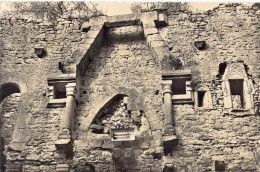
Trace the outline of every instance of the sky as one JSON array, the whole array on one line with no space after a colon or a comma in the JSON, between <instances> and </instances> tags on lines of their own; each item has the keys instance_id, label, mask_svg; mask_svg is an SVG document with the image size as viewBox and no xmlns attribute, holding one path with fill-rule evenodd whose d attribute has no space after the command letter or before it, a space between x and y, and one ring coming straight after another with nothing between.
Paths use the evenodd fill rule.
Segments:
<instances>
[{"instance_id":1,"label":"sky","mask_svg":"<svg viewBox=\"0 0 260 172\"><path fill-rule=\"evenodd\" d=\"M100 7L101 8L106 11L106 14L110 16L112 15L116 15L129 14L131 13L130 7L132 2L130 1L120 1L122 2L117 1L117 2L106 1L104 2L100 2L98 3ZM219 2L190 2L190 4L194 9L207 10L213 9L214 7L218 6Z\"/></svg>"},{"instance_id":2,"label":"sky","mask_svg":"<svg viewBox=\"0 0 260 172\"><path fill-rule=\"evenodd\" d=\"M135 2L133 1L105 1L101 2L98 2L99 6L105 11L107 15L111 16L112 15L117 15L130 14L131 12L130 7L132 2ZM216 1L196 1L192 0L194 1L189 2L193 10L197 10L204 11L211 10L219 5L219 3L227 2L231 2L230 0L228 1L219 0L218 2ZM246 0L248 1L242 0L238 1L241 2L242 2L247 5L251 5L255 2L257 2L257 0L252 1ZM177 2L181 1L182 0L180 0ZM186 2L187 1L182 1L184 2ZM161 1L163 0L158 0Z\"/></svg>"},{"instance_id":3,"label":"sky","mask_svg":"<svg viewBox=\"0 0 260 172\"><path fill-rule=\"evenodd\" d=\"M105 13L106 14L110 16L114 15L118 15L129 14L131 13L130 7L132 2L135 2L133 1L98 1L96 2L100 5L99 6ZM197 10L204 11L211 10L215 7L218 6L219 3L228 2L227 0L225 1L221 0L217 2L215 1L196 1L192 0L194 1L189 2L193 10ZM243 2L244 4L251 5L255 2L257 2L257 0L249 1L250 0L244 1L246 0L241 0L238 2ZM3 9L8 8L7 3L0 0L0 8ZM158 1L163 1L161 0L160 0ZM141 2L140 0L138 1ZM180 1L182 0L178 0ZM184 0L183 2L185 2ZM230 3L230 0L229 1Z\"/></svg>"}]
</instances>

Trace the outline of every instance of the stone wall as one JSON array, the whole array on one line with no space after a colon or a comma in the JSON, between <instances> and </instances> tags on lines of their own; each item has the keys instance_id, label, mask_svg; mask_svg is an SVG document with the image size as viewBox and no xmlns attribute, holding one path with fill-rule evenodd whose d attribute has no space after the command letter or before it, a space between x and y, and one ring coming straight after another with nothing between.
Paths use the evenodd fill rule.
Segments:
<instances>
[{"instance_id":1,"label":"stone wall","mask_svg":"<svg viewBox=\"0 0 260 172\"><path fill-rule=\"evenodd\" d=\"M1 104L1 114L0 118L1 124L0 132L1 138L0 156L1 162L0 161L1 169L2 170L6 169L5 168L3 162L5 163L6 159L6 157L4 156L6 153L5 149L5 145L8 145L12 140L12 133L13 133L17 117L18 106L20 98L20 93L15 93L5 98L3 102Z\"/></svg>"},{"instance_id":2,"label":"stone wall","mask_svg":"<svg viewBox=\"0 0 260 172\"><path fill-rule=\"evenodd\" d=\"M256 170L255 156L254 153L259 141L259 116L254 115L242 117L231 116L224 114L224 106L223 95L220 84L223 82L218 76L219 70L219 64L225 62L229 65L231 62L242 61L248 67L247 74L254 82L254 88L259 90L259 48L259 9L236 4L231 4L227 5L223 4L211 11L201 14L194 14L187 12L170 12L169 17L169 26L159 29L161 35L168 43L172 57L179 59L182 65L181 69L191 68L192 72L192 77L194 88L201 86L209 87L213 101L213 109L202 109L189 105L177 105L173 106L177 136L179 140L178 145L173 152L174 162L177 170L214 171L214 160L225 162L227 171L233 171ZM198 50L193 43L196 41L206 41L206 46L204 50ZM254 97L258 97L258 92Z\"/></svg>"},{"instance_id":3,"label":"stone wall","mask_svg":"<svg viewBox=\"0 0 260 172\"><path fill-rule=\"evenodd\" d=\"M161 12L153 11L144 17L130 15L111 17L98 17L83 23L77 19L59 19L57 26L39 20L7 19L2 19L0 25L1 48L0 59L0 86L7 83L14 83L19 85L21 93L9 96L2 103L0 126L1 132L0 138L4 138L4 145L1 139L1 166L5 165L9 171L16 169L27 171L58 171L62 169L73 171L81 171L93 168L98 171L162 171L167 163L170 169L176 171L214 171L218 163L224 163L225 171L255 171L259 168L257 160L259 143L259 111L256 106L259 102L260 78L259 71L260 67L259 6L249 7L237 4L223 4L213 10L203 13L196 14L186 11L178 12L170 11L166 12L168 21L160 21L158 17ZM165 153L165 146L162 138L165 122L165 108L163 100L162 76L166 65L167 72L178 73L190 69L191 73L193 102L173 103L172 107L176 134L175 142L171 146L171 152ZM66 113L66 107L47 107L48 101L48 78L66 77L68 73L76 76L76 98L75 114L71 121L71 141L65 148L57 146L56 142L62 127L62 119ZM248 82L252 82L253 87L252 98L255 104L253 111L239 115L225 107L223 78L225 67L236 63L243 64ZM131 127L135 129L135 141L116 142L111 141L111 128L123 128ZM209 106L205 107L198 107L197 92L200 88L206 89ZM205 41L206 46L201 50L195 45L195 41ZM42 56L37 55L35 48L45 49L46 53ZM89 28L89 31L82 32L82 28Z\"/></svg>"},{"instance_id":4,"label":"stone wall","mask_svg":"<svg viewBox=\"0 0 260 172\"><path fill-rule=\"evenodd\" d=\"M34 21L18 19L3 19L0 24L1 30L1 40L2 44L1 51L2 49L0 71L1 85L7 83L15 83L19 85L21 89L21 98L20 105L17 116L17 120L15 128L19 128L12 137L15 137L19 143L12 144L10 149L9 141L4 144L6 152L5 153L6 159L12 163L17 160L23 167L27 171L32 171L46 169L42 171L48 171L49 168L52 172L56 167L56 163L50 165L54 162L56 149L54 142L57 138L57 131L59 130L60 116L64 108L47 109L48 97L47 98L48 89L47 78L58 75L63 73L59 69L59 62L68 63L71 61L72 54L78 47L82 40L82 35L87 34L79 30L79 22L66 19L61 19L56 27L52 27L51 23L47 23L40 21ZM36 55L35 48L43 47L47 52L46 56L41 58Z\"/></svg>"},{"instance_id":5,"label":"stone wall","mask_svg":"<svg viewBox=\"0 0 260 172\"><path fill-rule=\"evenodd\" d=\"M161 88L160 82L161 74L153 59L153 55L147 46L143 36L143 29L139 26L128 26L124 27L107 29L105 33L106 40L98 55L89 65L85 75L82 80L83 85L80 94L79 104L75 119L75 131L78 135L77 139L78 144L75 145L74 157L75 167L81 163L86 163L93 164L97 171L113 171L117 170L122 171L125 167L134 171L139 171L142 169L148 171L152 169L155 171L160 171L160 160L153 159L149 148L160 146L160 143L153 143L151 137L157 137L160 128L150 128L149 124L159 119L163 118L161 102L161 94L158 92ZM112 117L123 125L123 121L127 122L126 116L120 120L120 116L130 112L132 116L141 111L141 127L138 129L139 133L136 137L136 140L132 143L134 158L132 163L128 162L123 164L115 164L112 160L112 149L116 147L121 147L120 143L112 143L109 134L98 134L90 132L87 133L88 129L84 123L92 122L88 114L97 105L95 102L101 102L107 99L107 97L112 97L118 94L122 94L135 99L137 95L140 100L140 104L136 99L133 103L138 105L133 105L127 104L127 110L124 112L124 106L120 108L116 106L115 108L118 109ZM114 109L111 103L105 111ZM109 111L103 115L109 118ZM88 152L93 156L84 156ZM117 125L115 120L112 125ZM105 122L109 125L109 119ZM105 131L106 124L103 124Z\"/></svg>"}]
</instances>

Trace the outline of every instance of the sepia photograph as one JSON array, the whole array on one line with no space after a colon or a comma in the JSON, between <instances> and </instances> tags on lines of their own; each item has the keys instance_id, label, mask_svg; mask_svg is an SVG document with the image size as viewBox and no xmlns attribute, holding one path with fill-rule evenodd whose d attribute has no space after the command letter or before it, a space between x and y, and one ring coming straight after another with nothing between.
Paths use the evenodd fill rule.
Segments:
<instances>
[{"instance_id":1,"label":"sepia photograph","mask_svg":"<svg viewBox=\"0 0 260 172\"><path fill-rule=\"evenodd\" d=\"M260 172L260 1L221 2L205 1L0 1L0 172Z\"/></svg>"}]
</instances>

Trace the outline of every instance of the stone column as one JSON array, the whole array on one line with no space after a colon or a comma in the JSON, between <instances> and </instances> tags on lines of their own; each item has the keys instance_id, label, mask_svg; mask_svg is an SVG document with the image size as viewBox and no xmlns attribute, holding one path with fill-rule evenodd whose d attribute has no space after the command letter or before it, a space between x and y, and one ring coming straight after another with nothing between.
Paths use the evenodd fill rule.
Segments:
<instances>
[{"instance_id":1,"label":"stone column","mask_svg":"<svg viewBox=\"0 0 260 172\"><path fill-rule=\"evenodd\" d=\"M64 112L61 117L60 131L59 134L58 139L56 142L56 146L69 144L71 140L71 133L73 121L74 116L75 104L76 87L76 83L68 83L66 86L66 96L67 94L66 102L66 106Z\"/></svg>"},{"instance_id":2,"label":"stone column","mask_svg":"<svg viewBox=\"0 0 260 172\"><path fill-rule=\"evenodd\" d=\"M68 83L66 86L66 94L67 96L66 101L66 105L65 110L62 117L61 125L61 129L71 129L71 125L74 114L75 104L76 85L76 83Z\"/></svg>"},{"instance_id":3,"label":"stone column","mask_svg":"<svg viewBox=\"0 0 260 172\"><path fill-rule=\"evenodd\" d=\"M166 80L162 82L163 88L163 92L164 106L165 118L164 125L164 129L163 136L171 136L175 135L175 130L173 126L173 121L172 104L172 92L171 88L172 82L171 80Z\"/></svg>"}]
</instances>

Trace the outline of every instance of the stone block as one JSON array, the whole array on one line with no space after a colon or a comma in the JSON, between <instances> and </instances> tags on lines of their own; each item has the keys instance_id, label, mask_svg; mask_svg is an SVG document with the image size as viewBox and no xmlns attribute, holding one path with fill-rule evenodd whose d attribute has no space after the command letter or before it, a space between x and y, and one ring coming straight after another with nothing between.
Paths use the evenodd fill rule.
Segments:
<instances>
[{"instance_id":1,"label":"stone block","mask_svg":"<svg viewBox=\"0 0 260 172\"><path fill-rule=\"evenodd\" d=\"M8 162L6 165L6 170L4 171L9 172L21 172L22 170L22 164L18 162Z\"/></svg>"},{"instance_id":2,"label":"stone block","mask_svg":"<svg viewBox=\"0 0 260 172\"><path fill-rule=\"evenodd\" d=\"M89 147L94 148L101 148L103 143L103 139L97 138L93 139L93 140L89 142Z\"/></svg>"},{"instance_id":3,"label":"stone block","mask_svg":"<svg viewBox=\"0 0 260 172\"><path fill-rule=\"evenodd\" d=\"M155 120L157 121L150 121L151 130L153 131L157 130L161 130L163 125L162 126L162 122L159 120Z\"/></svg>"},{"instance_id":4,"label":"stone block","mask_svg":"<svg viewBox=\"0 0 260 172\"><path fill-rule=\"evenodd\" d=\"M90 29L87 34L86 37L89 38L96 39L97 37L100 32L100 30L95 31Z\"/></svg>"},{"instance_id":5,"label":"stone block","mask_svg":"<svg viewBox=\"0 0 260 172\"><path fill-rule=\"evenodd\" d=\"M57 164L56 168L56 172L69 172L69 168L70 170L69 165L70 164Z\"/></svg>"},{"instance_id":6,"label":"stone block","mask_svg":"<svg viewBox=\"0 0 260 172\"><path fill-rule=\"evenodd\" d=\"M114 148L113 151L112 156L113 160L118 161L120 160L121 156L121 148Z\"/></svg>"},{"instance_id":7,"label":"stone block","mask_svg":"<svg viewBox=\"0 0 260 172\"><path fill-rule=\"evenodd\" d=\"M27 129L16 129L15 131L14 129L13 136L13 141L16 142L26 142Z\"/></svg>"},{"instance_id":8,"label":"stone block","mask_svg":"<svg viewBox=\"0 0 260 172\"><path fill-rule=\"evenodd\" d=\"M129 160L133 158L133 149L131 148L125 148L123 151L124 158L127 160Z\"/></svg>"},{"instance_id":9,"label":"stone block","mask_svg":"<svg viewBox=\"0 0 260 172\"><path fill-rule=\"evenodd\" d=\"M87 131L78 131L78 135L77 138L78 140L82 140L86 139L86 135Z\"/></svg>"},{"instance_id":10,"label":"stone block","mask_svg":"<svg viewBox=\"0 0 260 172\"><path fill-rule=\"evenodd\" d=\"M25 143L21 143L15 142L14 141L9 144L9 148L16 151L21 151L25 149Z\"/></svg>"},{"instance_id":11,"label":"stone block","mask_svg":"<svg viewBox=\"0 0 260 172\"><path fill-rule=\"evenodd\" d=\"M165 41L161 41L160 40L156 41L152 41L150 42L150 46L154 48L161 47L165 47L167 45Z\"/></svg>"},{"instance_id":12,"label":"stone block","mask_svg":"<svg viewBox=\"0 0 260 172\"><path fill-rule=\"evenodd\" d=\"M161 34L153 34L151 35L147 35L147 42L158 41L162 41L163 40L161 36L159 35Z\"/></svg>"},{"instance_id":13,"label":"stone block","mask_svg":"<svg viewBox=\"0 0 260 172\"><path fill-rule=\"evenodd\" d=\"M115 145L111 140L110 137L109 139L105 139L102 145L102 148L105 149L112 149L116 146Z\"/></svg>"},{"instance_id":14,"label":"stone block","mask_svg":"<svg viewBox=\"0 0 260 172\"><path fill-rule=\"evenodd\" d=\"M148 35L158 34L158 32L157 28L153 27L149 28L144 29L144 34L146 38Z\"/></svg>"},{"instance_id":15,"label":"stone block","mask_svg":"<svg viewBox=\"0 0 260 172\"><path fill-rule=\"evenodd\" d=\"M96 124L92 124L90 127L91 130L92 128L92 132L95 133L102 133L103 131L103 127L100 125Z\"/></svg>"}]
</instances>

